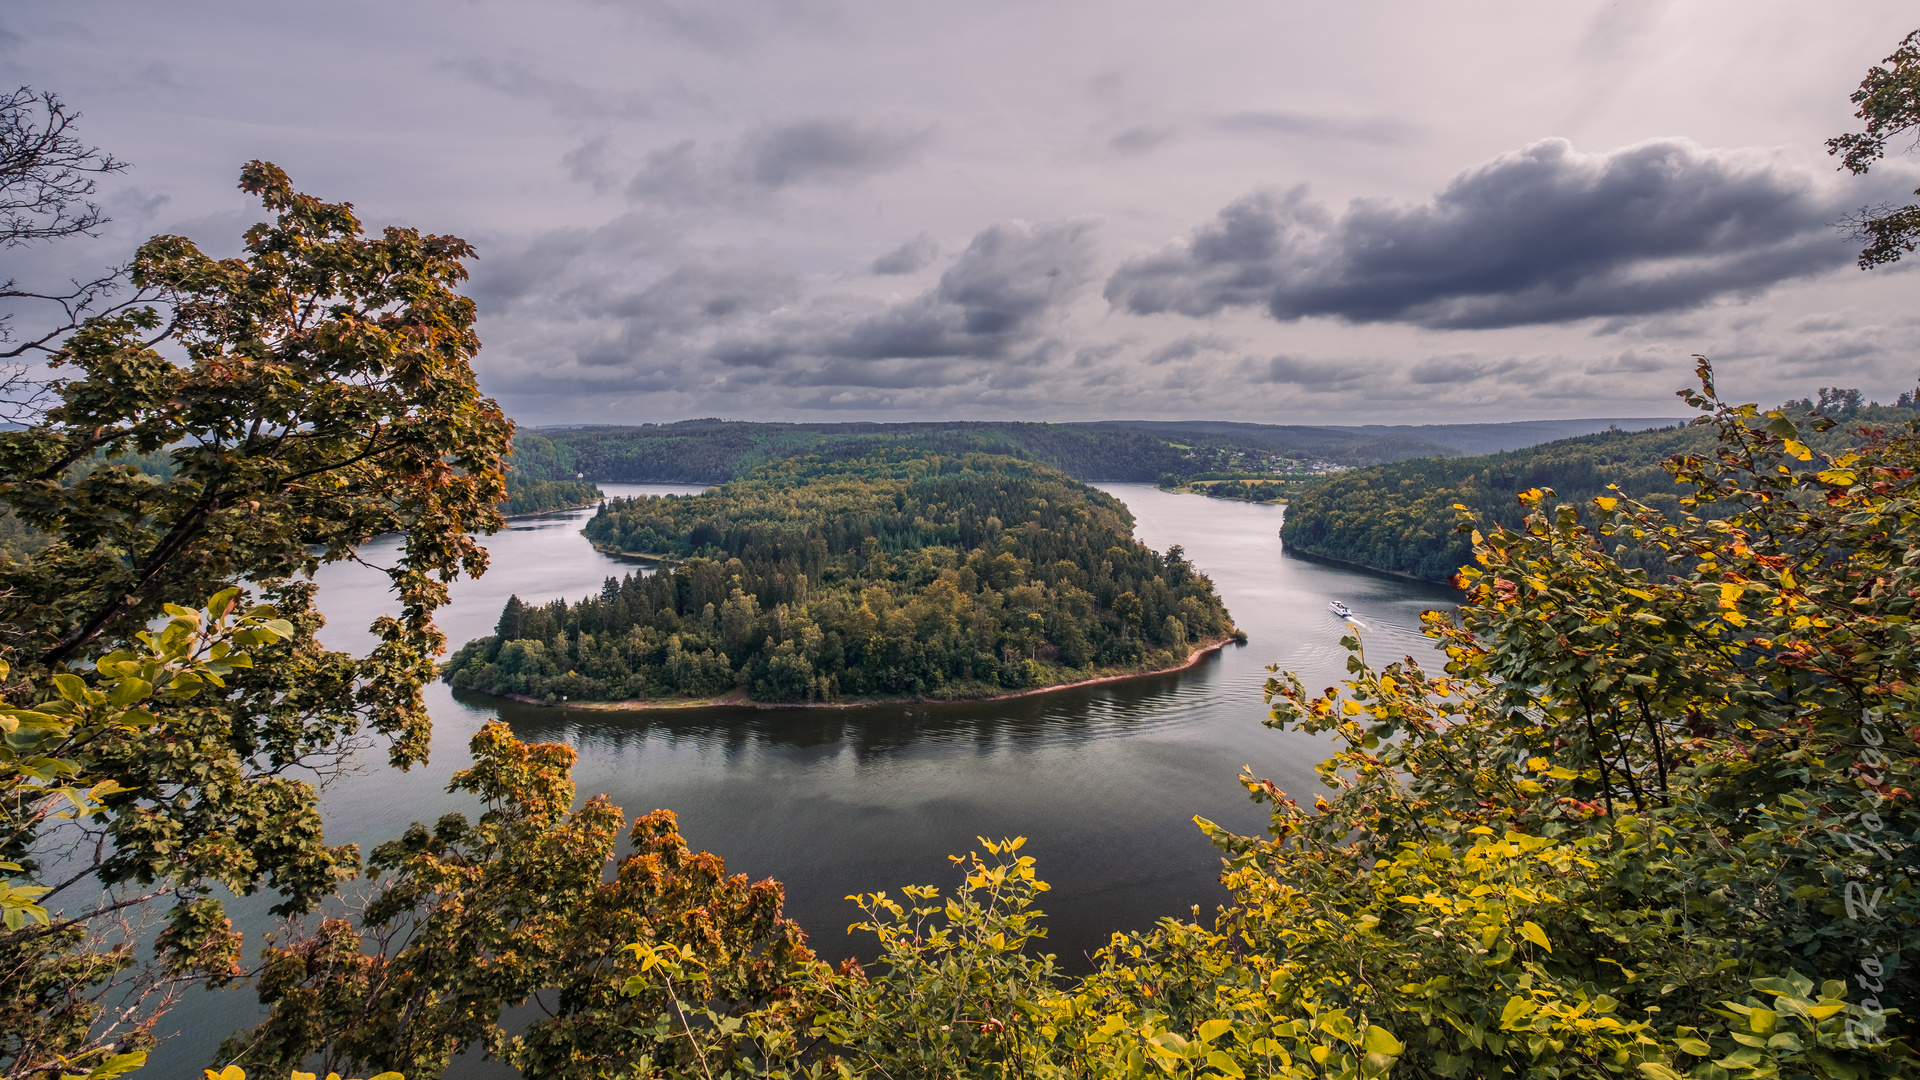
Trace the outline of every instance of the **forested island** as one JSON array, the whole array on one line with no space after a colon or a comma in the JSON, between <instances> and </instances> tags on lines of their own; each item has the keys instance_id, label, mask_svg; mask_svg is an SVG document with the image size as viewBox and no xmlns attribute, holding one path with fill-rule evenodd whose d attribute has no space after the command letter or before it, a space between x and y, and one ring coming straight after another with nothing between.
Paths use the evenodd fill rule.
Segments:
<instances>
[{"instance_id":1,"label":"forested island","mask_svg":"<svg viewBox=\"0 0 1920 1080\"><path fill-rule=\"evenodd\" d=\"M608 579L600 595L573 602L509 600L494 635L467 643L445 666L454 687L552 702L712 699L737 691L759 702L830 702L873 697L976 698L1180 666L1198 649L1237 633L1211 582L1174 547L1163 558L1132 537L1132 517L1121 502L1032 460L975 452L955 455L892 445L842 456L812 455L765 466L705 494L610 500L586 525L586 536L604 550L659 559L661 572Z\"/></svg>"}]
</instances>

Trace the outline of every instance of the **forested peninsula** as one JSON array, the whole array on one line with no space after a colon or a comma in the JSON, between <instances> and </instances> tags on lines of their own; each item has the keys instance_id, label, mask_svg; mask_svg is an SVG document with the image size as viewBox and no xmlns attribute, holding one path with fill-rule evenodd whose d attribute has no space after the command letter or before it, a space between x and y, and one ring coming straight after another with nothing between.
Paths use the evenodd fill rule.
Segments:
<instances>
[{"instance_id":1,"label":"forested peninsula","mask_svg":"<svg viewBox=\"0 0 1920 1080\"><path fill-rule=\"evenodd\" d=\"M1160 556L1132 537L1132 517L1122 503L1041 463L989 453L944 454L910 446L874 446L768 464L702 495L612 499L586 525L585 535L604 550L661 559L661 571L608 579L598 597L530 604L515 596L505 607L494 635L467 643L444 668L454 687L538 701L664 703L738 695L762 702L827 703L869 698L970 699L1181 666L1200 649L1238 634L1212 583L1175 548Z\"/></svg>"}]
</instances>

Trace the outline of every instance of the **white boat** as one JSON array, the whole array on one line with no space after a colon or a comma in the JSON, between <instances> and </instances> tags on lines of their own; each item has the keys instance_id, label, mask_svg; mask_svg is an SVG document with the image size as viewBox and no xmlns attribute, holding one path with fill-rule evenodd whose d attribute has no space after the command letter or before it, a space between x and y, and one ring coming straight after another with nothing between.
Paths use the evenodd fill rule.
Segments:
<instances>
[{"instance_id":1,"label":"white boat","mask_svg":"<svg viewBox=\"0 0 1920 1080\"><path fill-rule=\"evenodd\" d=\"M1332 612L1343 618L1349 618L1353 617L1353 611L1340 601L1335 600L1330 602L1329 607Z\"/></svg>"}]
</instances>

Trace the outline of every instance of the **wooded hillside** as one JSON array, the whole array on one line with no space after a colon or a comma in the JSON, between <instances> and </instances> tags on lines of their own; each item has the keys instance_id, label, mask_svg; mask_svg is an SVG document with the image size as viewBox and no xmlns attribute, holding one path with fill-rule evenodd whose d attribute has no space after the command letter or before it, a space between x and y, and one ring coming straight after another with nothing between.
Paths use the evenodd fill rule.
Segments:
<instances>
[{"instance_id":1,"label":"wooded hillside","mask_svg":"<svg viewBox=\"0 0 1920 1080\"><path fill-rule=\"evenodd\" d=\"M525 432L519 438L544 438L564 475L608 482L725 482L765 463L804 453L839 451L848 446L913 444L946 453L985 452L1032 458L1080 480L1155 482L1224 470L1281 474L1337 467L1359 467L1410 458L1470 452L1500 438L1534 441L1569 426L1601 421L1572 421L1511 424L1356 428L1191 421L1108 421L1079 423L967 422L798 424L741 422L707 419L665 424L541 429L539 437Z\"/></svg>"},{"instance_id":2,"label":"wooded hillside","mask_svg":"<svg viewBox=\"0 0 1920 1080\"><path fill-rule=\"evenodd\" d=\"M1672 516L1679 510L1678 500L1685 492L1662 463L1675 454L1709 454L1715 445L1713 431L1695 426L1638 432L1609 431L1491 455L1400 461L1337 474L1307 485L1289 498L1282 536L1288 549L1443 583L1471 559L1471 536L1456 530L1456 504L1467 506L1486 525L1519 528L1528 512L1516 495L1534 488L1552 488L1556 502L1584 504L1616 484L1626 494ZM1828 432L1807 432L1812 444L1829 451L1858 441L1860 429L1906 423L1914 414L1906 408L1867 408ZM1625 565L1648 568L1664 565L1664 557L1629 550L1620 557Z\"/></svg>"}]
</instances>

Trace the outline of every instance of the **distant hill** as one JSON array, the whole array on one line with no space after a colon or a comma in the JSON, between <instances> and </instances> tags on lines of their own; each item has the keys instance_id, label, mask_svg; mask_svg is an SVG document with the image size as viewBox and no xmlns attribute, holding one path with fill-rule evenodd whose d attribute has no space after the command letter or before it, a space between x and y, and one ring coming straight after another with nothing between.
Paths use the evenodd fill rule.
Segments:
<instances>
[{"instance_id":1,"label":"distant hill","mask_svg":"<svg viewBox=\"0 0 1920 1080\"><path fill-rule=\"evenodd\" d=\"M1691 416L1660 418L1608 418L1522 421L1501 423L1407 426L1372 425L1335 429L1422 439L1445 446L1456 453L1473 455L1494 453L1617 429L1624 432L1646 431L1672 427L1690 422Z\"/></svg>"},{"instance_id":2,"label":"distant hill","mask_svg":"<svg viewBox=\"0 0 1920 1080\"><path fill-rule=\"evenodd\" d=\"M1601 418L1444 425L1277 425L1216 421L1107 421L1102 424L1156 432L1170 437L1180 434L1206 434L1339 456L1376 458L1361 464L1438 455L1494 453L1607 430L1642 431L1684 424L1691 418Z\"/></svg>"},{"instance_id":3,"label":"distant hill","mask_svg":"<svg viewBox=\"0 0 1920 1080\"><path fill-rule=\"evenodd\" d=\"M802 453L840 452L878 444L909 445L947 453L984 452L1012 454L1049 464L1080 480L1157 481L1226 469L1286 474L1511 448L1617 426L1626 431L1679 422L1675 420L1605 419L1460 425L1388 426L1271 425L1214 421L1106 421L1069 423L995 422L845 423L788 424L699 419L667 424L550 427L539 429L557 475L580 474L592 482L671 481L721 483L760 465Z\"/></svg>"}]
</instances>

